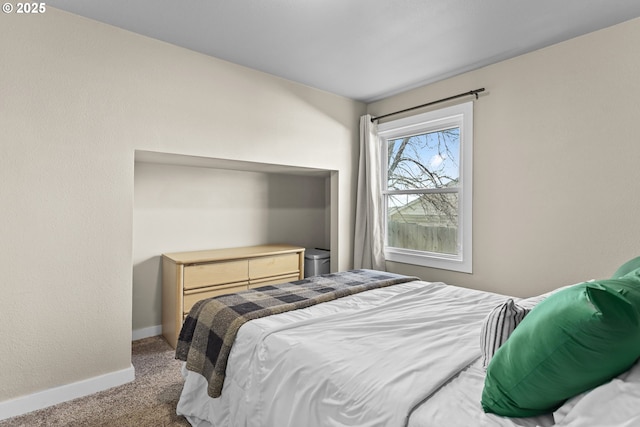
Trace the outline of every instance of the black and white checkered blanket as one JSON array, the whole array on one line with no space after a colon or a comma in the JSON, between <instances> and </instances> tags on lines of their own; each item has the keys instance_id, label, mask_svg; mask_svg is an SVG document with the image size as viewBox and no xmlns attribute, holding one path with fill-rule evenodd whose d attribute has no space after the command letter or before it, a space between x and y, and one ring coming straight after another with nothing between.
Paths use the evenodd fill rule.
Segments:
<instances>
[{"instance_id":1,"label":"black and white checkered blanket","mask_svg":"<svg viewBox=\"0 0 640 427\"><path fill-rule=\"evenodd\" d=\"M233 294L224 295L200 301L193 306L182 327L176 349L176 359L186 361L186 368L204 376L208 382L208 395L214 398L221 394L229 354L239 328L248 321L270 315L303 308L360 292L420 279L391 273L371 270L352 270L338 273L311 277L303 280L282 284L266 286Z\"/></svg>"}]
</instances>

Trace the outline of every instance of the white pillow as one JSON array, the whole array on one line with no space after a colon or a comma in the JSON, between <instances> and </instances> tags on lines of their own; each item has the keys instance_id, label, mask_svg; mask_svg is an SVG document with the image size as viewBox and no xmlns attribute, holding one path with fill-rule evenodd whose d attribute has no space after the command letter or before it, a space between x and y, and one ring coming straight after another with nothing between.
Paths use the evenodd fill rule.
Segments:
<instances>
[{"instance_id":1,"label":"white pillow","mask_svg":"<svg viewBox=\"0 0 640 427\"><path fill-rule=\"evenodd\" d=\"M481 330L480 337L480 345L482 356L482 365L485 370L493 356L500 346L504 344L516 327L524 318L528 314L531 309L523 307L515 303L513 299L509 299L493 309L484 320Z\"/></svg>"}]
</instances>

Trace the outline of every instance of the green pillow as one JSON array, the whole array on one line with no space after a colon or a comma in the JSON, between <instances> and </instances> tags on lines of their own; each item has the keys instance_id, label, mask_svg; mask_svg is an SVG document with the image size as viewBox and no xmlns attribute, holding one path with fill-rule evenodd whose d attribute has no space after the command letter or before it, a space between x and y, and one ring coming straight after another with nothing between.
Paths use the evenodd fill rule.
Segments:
<instances>
[{"instance_id":1,"label":"green pillow","mask_svg":"<svg viewBox=\"0 0 640 427\"><path fill-rule=\"evenodd\" d=\"M626 275L632 271L640 268L640 256L635 258L628 261L618 268L614 274L613 274L612 278L619 278Z\"/></svg>"},{"instance_id":2,"label":"green pillow","mask_svg":"<svg viewBox=\"0 0 640 427\"><path fill-rule=\"evenodd\" d=\"M620 279L624 280L628 280L630 281L635 280L637 284L637 286L640 286L640 268L637 268L625 274L624 276L620 277Z\"/></svg>"},{"instance_id":3,"label":"green pillow","mask_svg":"<svg viewBox=\"0 0 640 427\"><path fill-rule=\"evenodd\" d=\"M555 293L537 305L524 319L505 343L497 351L488 366L481 402L484 411L511 417L529 417L553 411L569 398L599 385L627 370L640 356L640 275L579 284Z\"/></svg>"}]
</instances>

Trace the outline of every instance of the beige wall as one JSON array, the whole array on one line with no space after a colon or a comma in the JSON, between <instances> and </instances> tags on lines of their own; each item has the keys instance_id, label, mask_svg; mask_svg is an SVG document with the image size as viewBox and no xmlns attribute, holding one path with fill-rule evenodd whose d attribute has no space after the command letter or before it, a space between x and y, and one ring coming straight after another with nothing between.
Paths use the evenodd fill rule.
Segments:
<instances>
[{"instance_id":1,"label":"beige wall","mask_svg":"<svg viewBox=\"0 0 640 427\"><path fill-rule=\"evenodd\" d=\"M375 116L481 87L487 90L475 104L474 121L473 275L389 263L389 269L433 280L510 294L525 296L583 280L610 276L621 263L640 254L640 181L638 124L640 119L640 54L640 20L636 19L607 29L371 104L367 108Z\"/></svg>"},{"instance_id":2,"label":"beige wall","mask_svg":"<svg viewBox=\"0 0 640 427\"><path fill-rule=\"evenodd\" d=\"M2 202L0 213L0 257L3 276L0 304L0 361L0 402L129 368L132 319L132 249L134 186L134 149L336 170L332 180L332 252L337 258L337 269L347 269L351 264L358 119L365 109L363 104L254 71L49 8L41 16L3 15L0 27L0 160L0 191Z\"/></svg>"}]
</instances>

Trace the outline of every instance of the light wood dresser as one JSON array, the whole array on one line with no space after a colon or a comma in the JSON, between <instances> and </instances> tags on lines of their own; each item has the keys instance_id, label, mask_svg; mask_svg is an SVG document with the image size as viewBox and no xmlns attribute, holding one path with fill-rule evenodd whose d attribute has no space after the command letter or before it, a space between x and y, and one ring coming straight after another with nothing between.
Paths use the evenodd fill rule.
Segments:
<instances>
[{"instance_id":1,"label":"light wood dresser","mask_svg":"<svg viewBox=\"0 0 640 427\"><path fill-rule=\"evenodd\" d=\"M192 306L198 301L220 295L242 291L250 288L304 279L304 248L288 245L263 245L257 246L162 254L162 333L166 340L175 348L182 324Z\"/></svg>"}]
</instances>

